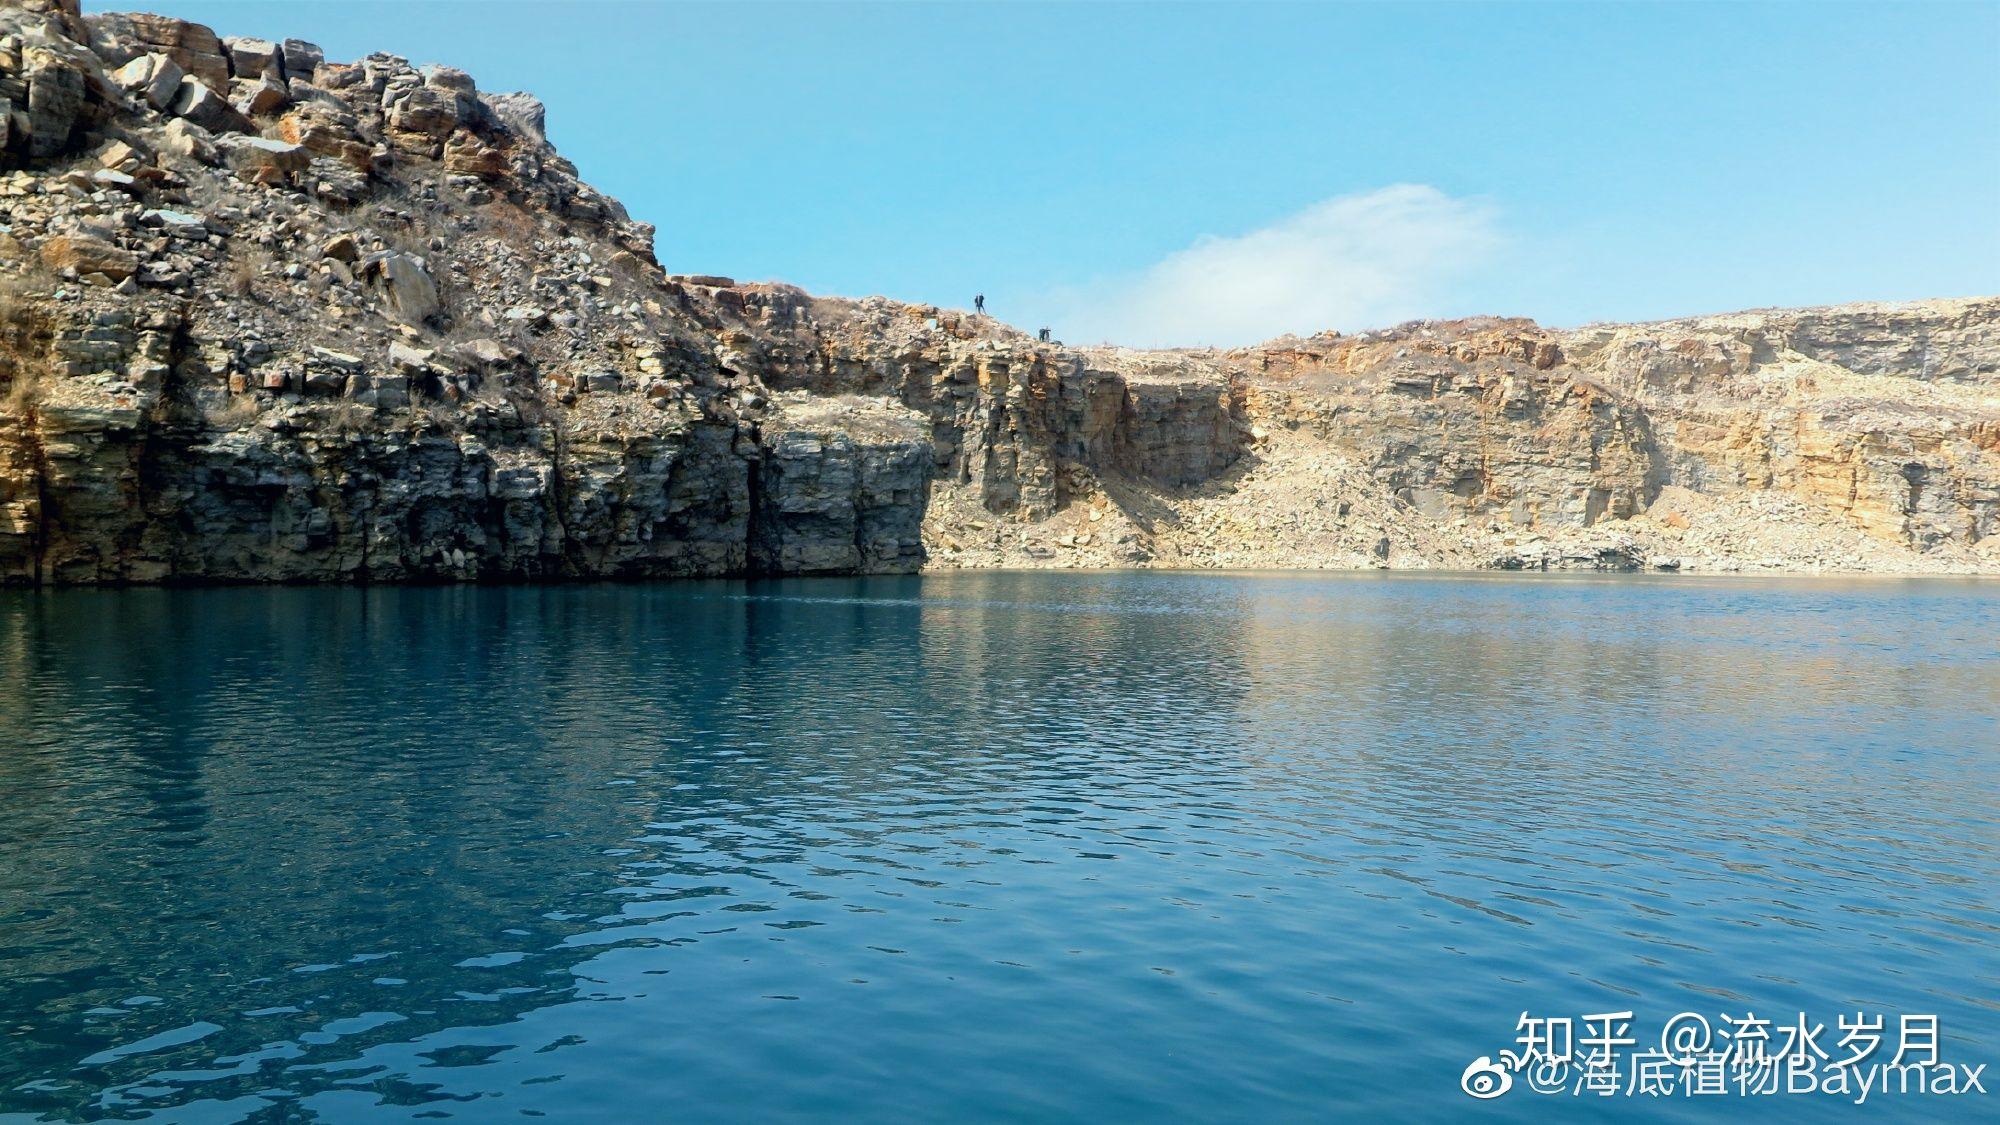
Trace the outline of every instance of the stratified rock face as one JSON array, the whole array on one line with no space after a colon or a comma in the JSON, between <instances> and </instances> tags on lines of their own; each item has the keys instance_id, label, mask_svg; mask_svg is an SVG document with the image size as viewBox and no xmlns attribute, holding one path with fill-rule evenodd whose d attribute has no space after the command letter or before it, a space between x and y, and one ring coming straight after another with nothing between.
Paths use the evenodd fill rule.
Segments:
<instances>
[{"instance_id":1,"label":"stratified rock face","mask_svg":"<svg viewBox=\"0 0 2000 1125\"><path fill-rule=\"evenodd\" d=\"M1305 425L1403 505L1429 518L1430 544L1413 539L1408 551L1476 565L1656 564L1670 568L1991 569L2000 487L2000 300L1967 300L1736 315L1552 333L1520 320L1422 324L1354 337L1280 341L1226 357L1254 384L1262 424L1272 432L1260 471L1282 476Z\"/></svg>"},{"instance_id":2,"label":"stratified rock face","mask_svg":"<svg viewBox=\"0 0 2000 1125\"><path fill-rule=\"evenodd\" d=\"M815 299L791 287L666 273L653 258L652 229L585 184L545 140L542 107L526 94L486 94L463 72L382 55L333 63L312 43L230 38L166 16L79 14L72 0L15 0L0 9L0 581L15 583L214 581L444 581L903 571L925 566L1430 566L2000 570L2000 300L1758 313L1557 333L1523 321L1479 320L1280 340L1237 352L1074 349L1035 340L984 317L884 300Z\"/></svg>"},{"instance_id":3,"label":"stratified rock face","mask_svg":"<svg viewBox=\"0 0 2000 1125\"><path fill-rule=\"evenodd\" d=\"M749 561L753 572L789 574L829 574L915 570L922 562L922 520L929 474L928 451L920 441L873 444L840 432L785 431L771 437L756 478Z\"/></svg>"}]
</instances>

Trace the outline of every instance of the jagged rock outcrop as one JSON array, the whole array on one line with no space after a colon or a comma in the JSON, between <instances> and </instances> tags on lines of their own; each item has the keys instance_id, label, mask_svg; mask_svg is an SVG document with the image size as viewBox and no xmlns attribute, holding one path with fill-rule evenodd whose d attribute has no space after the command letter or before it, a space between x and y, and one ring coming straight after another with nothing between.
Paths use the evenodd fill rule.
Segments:
<instances>
[{"instance_id":1,"label":"jagged rock outcrop","mask_svg":"<svg viewBox=\"0 0 2000 1125\"><path fill-rule=\"evenodd\" d=\"M1066 348L954 310L666 272L653 257L653 230L586 185L545 140L542 108L527 95L485 93L463 72L382 55L336 63L311 43L228 38L166 16L80 14L72 0L11 0L0 16L0 581L23 584L194 581L445 581L916 570L919 566L1574 566L1978 571L2000 569L2000 300L1759 313L1555 332L1524 321L1478 320L1281 340L1230 352Z\"/></svg>"}]
</instances>

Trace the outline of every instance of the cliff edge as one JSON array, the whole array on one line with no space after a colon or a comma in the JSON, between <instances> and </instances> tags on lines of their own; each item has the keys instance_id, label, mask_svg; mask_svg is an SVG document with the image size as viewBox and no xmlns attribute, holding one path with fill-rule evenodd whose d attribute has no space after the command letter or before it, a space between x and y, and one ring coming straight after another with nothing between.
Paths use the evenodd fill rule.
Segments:
<instances>
[{"instance_id":1,"label":"cliff edge","mask_svg":"<svg viewBox=\"0 0 2000 1125\"><path fill-rule=\"evenodd\" d=\"M145 14L81 14L73 0L0 2L0 582L437 581L908 571L924 566L1555 567L2000 572L2000 298L1775 311L1555 332L1521 320L1481 319L1279 340L1235 351L1075 348L1036 340L991 319L933 306L814 297L791 287L670 273L654 258L652 229L588 186L545 140L542 107L527 95L483 93L465 73L382 55L335 63L309 42L221 38L203 26Z\"/></svg>"}]
</instances>

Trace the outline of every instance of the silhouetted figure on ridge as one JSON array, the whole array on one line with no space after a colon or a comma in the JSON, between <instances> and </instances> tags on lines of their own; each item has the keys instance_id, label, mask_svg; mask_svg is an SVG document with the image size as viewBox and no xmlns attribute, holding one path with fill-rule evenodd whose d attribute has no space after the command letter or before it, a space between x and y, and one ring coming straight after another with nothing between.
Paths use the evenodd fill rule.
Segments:
<instances>
[{"instance_id":1,"label":"silhouetted figure on ridge","mask_svg":"<svg viewBox=\"0 0 2000 1125\"><path fill-rule=\"evenodd\" d=\"M985 299L983 294L979 294L975 296L974 304L975 312L982 315L984 314L985 304Z\"/></svg>"}]
</instances>

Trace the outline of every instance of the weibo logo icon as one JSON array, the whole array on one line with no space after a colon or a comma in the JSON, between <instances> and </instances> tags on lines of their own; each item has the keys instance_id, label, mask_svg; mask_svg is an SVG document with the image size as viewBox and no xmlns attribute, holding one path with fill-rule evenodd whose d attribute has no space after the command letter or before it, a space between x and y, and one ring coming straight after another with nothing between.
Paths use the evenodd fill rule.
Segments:
<instances>
[{"instance_id":1,"label":"weibo logo icon","mask_svg":"<svg viewBox=\"0 0 2000 1125\"><path fill-rule=\"evenodd\" d=\"M1473 1098L1484 1100L1496 1098L1508 1092L1513 1083L1512 1075L1489 1056L1479 1056L1467 1067L1461 1076L1461 1089Z\"/></svg>"}]
</instances>

